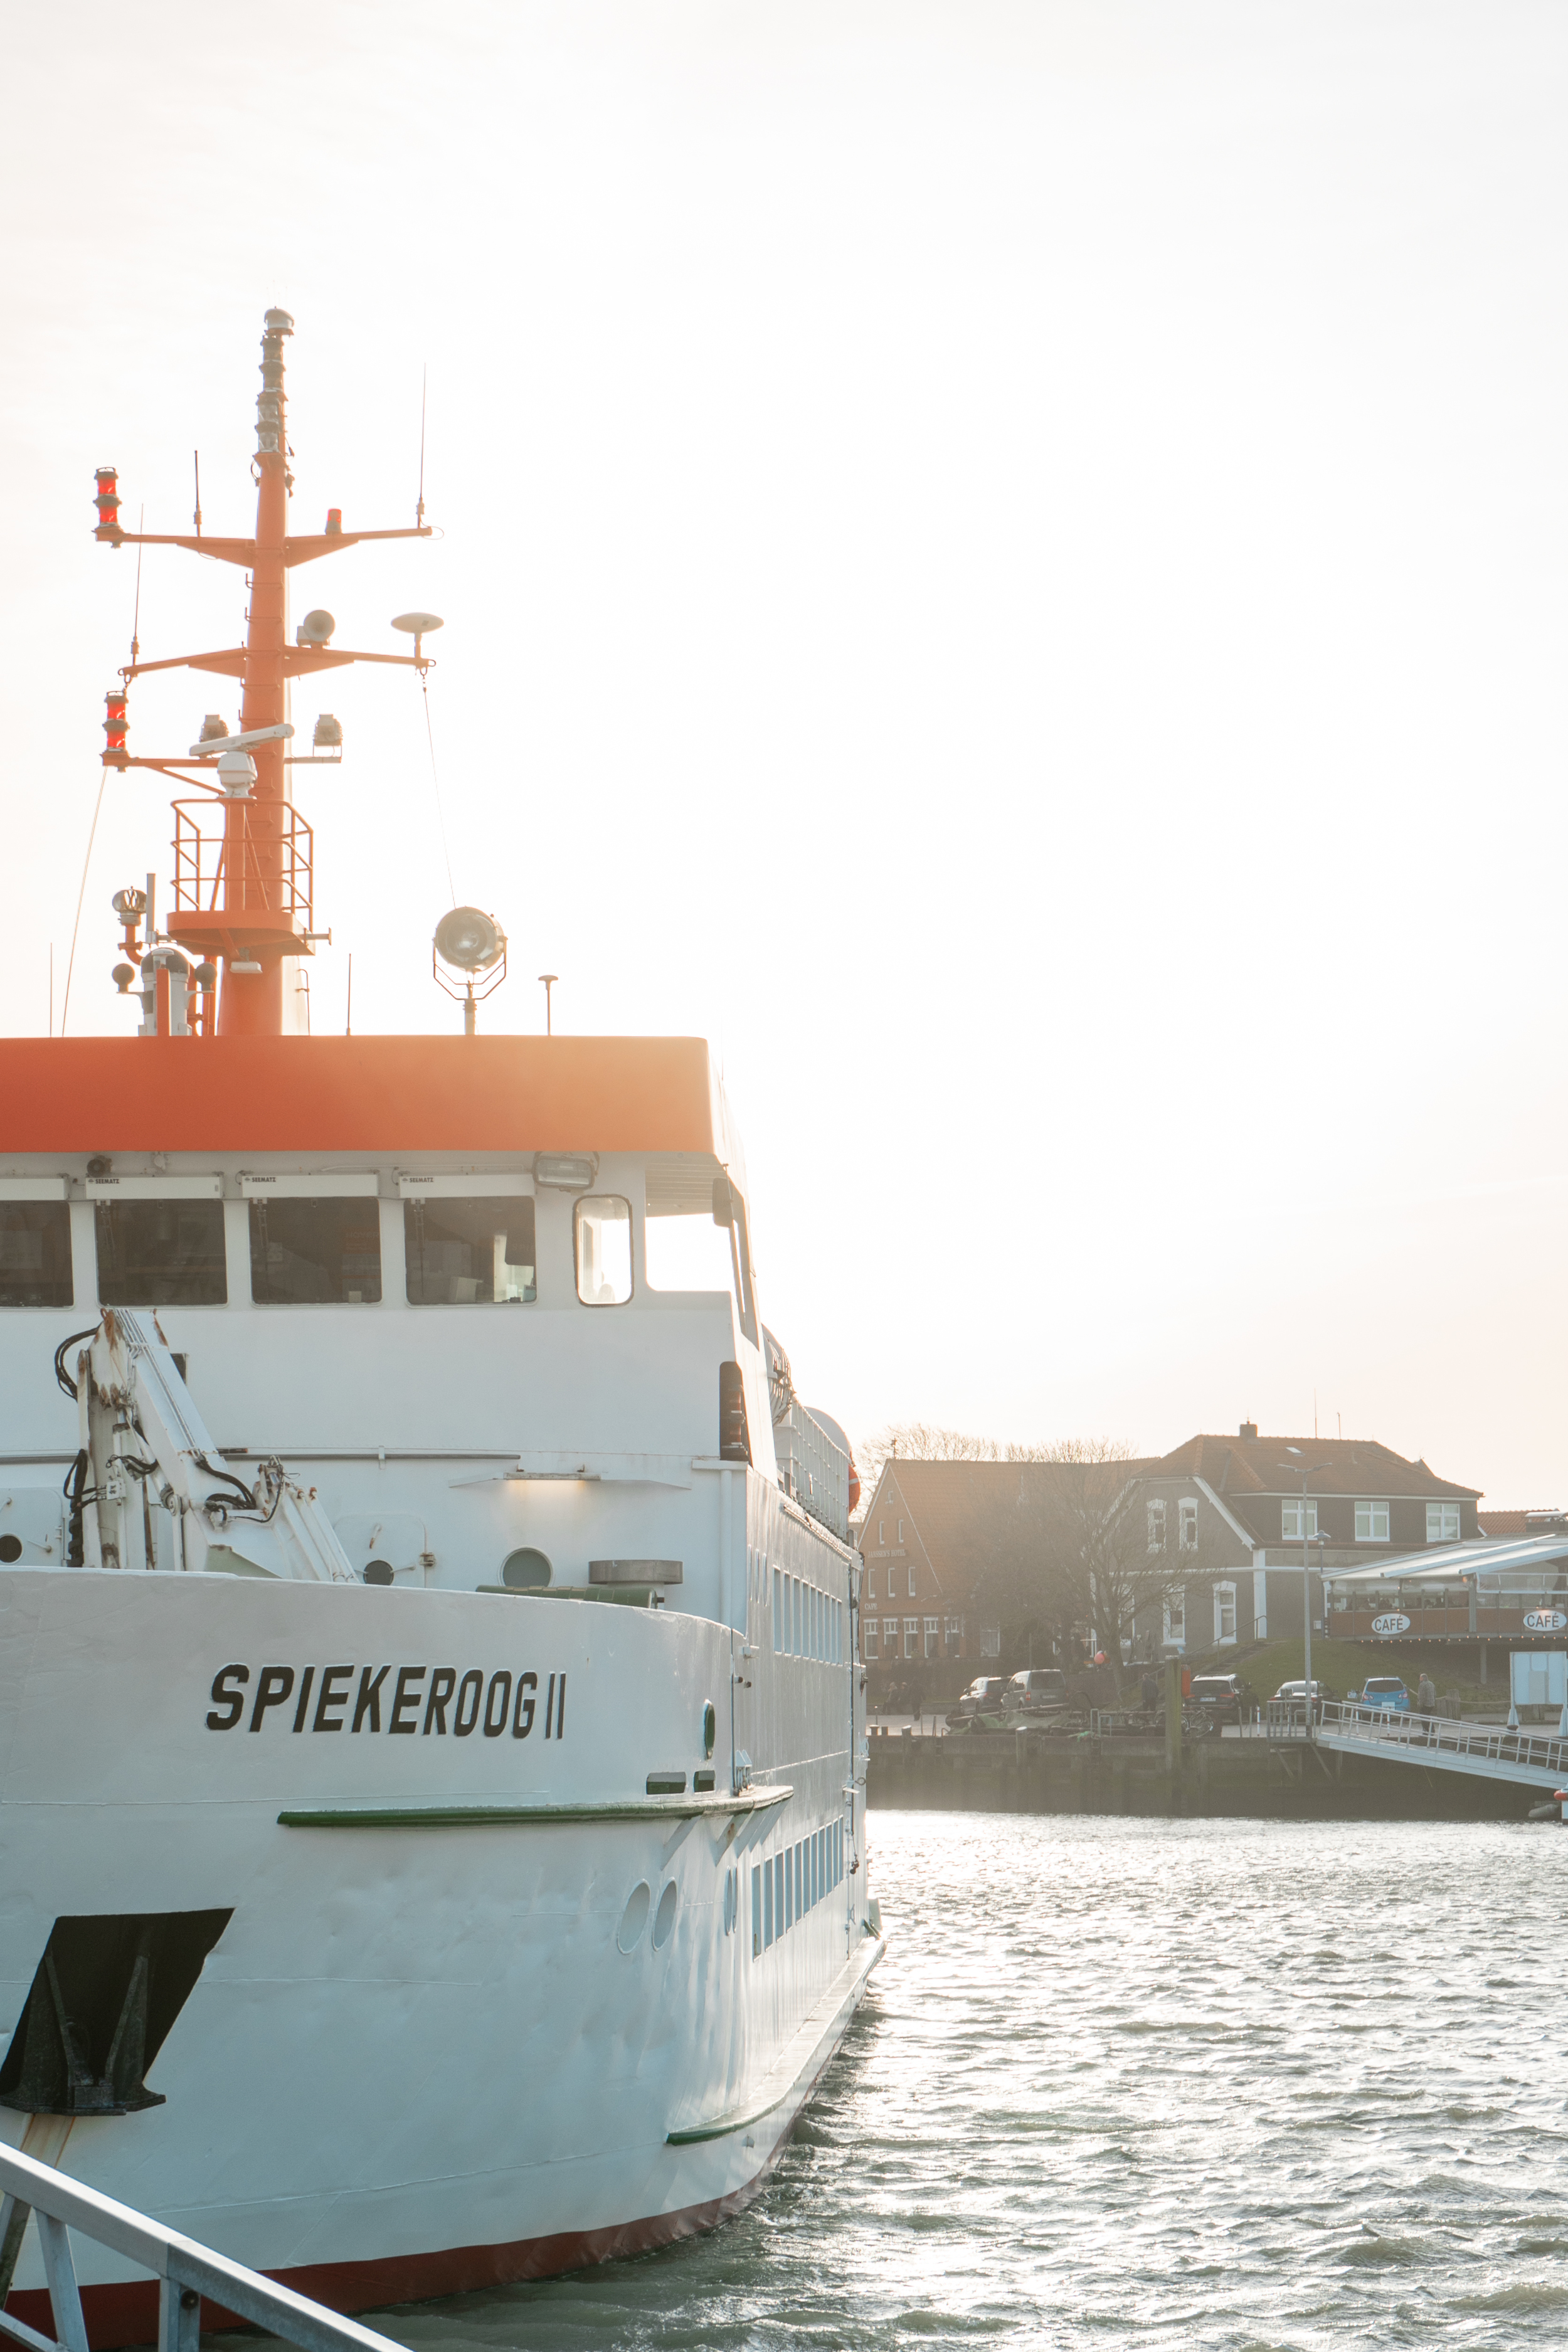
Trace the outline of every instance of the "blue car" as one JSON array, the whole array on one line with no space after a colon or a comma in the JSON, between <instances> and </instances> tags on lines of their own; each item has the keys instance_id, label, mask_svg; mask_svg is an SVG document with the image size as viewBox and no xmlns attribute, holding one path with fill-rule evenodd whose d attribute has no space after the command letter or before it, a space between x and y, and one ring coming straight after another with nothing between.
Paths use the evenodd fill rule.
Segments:
<instances>
[{"instance_id":1,"label":"blue car","mask_svg":"<svg viewBox=\"0 0 1568 2352\"><path fill-rule=\"evenodd\" d=\"M1359 1696L1359 1704L1365 1707L1404 1712L1411 1711L1412 1704L1411 1694L1398 1676L1379 1676L1367 1678Z\"/></svg>"}]
</instances>

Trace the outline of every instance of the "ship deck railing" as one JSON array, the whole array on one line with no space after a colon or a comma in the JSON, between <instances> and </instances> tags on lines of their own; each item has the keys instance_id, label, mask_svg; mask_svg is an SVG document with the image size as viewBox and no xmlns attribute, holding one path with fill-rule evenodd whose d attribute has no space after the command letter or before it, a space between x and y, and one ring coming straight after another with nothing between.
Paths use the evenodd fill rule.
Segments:
<instances>
[{"instance_id":1,"label":"ship deck railing","mask_svg":"<svg viewBox=\"0 0 1568 2352\"><path fill-rule=\"evenodd\" d=\"M73 2231L156 2278L159 2290L158 2352L198 2352L203 2303L310 2352L404 2352L394 2341L226 2257L14 2148L0 2148L0 2302L8 2292L29 2215L37 2228L55 2333L51 2337L0 2308L0 2339L32 2352L89 2352L89 2339L71 2245Z\"/></svg>"}]
</instances>

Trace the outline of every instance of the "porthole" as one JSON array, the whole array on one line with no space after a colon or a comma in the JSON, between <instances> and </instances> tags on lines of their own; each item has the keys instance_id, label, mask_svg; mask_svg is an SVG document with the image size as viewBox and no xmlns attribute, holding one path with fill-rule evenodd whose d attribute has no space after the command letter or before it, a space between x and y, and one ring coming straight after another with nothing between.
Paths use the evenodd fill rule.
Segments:
<instances>
[{"instance_id":1,"label":"porthole","mask_svg":"<svg viewBox=\"0 0 1568 2352\"><path fill-rule=\"evenodd\" d=\"M709 1702L704 1705L702 1719L703 1756L710 1759L713 1754L716 1742L717 1726L716 1711L712 1703Z\"/></svg>"},{"instance_id":2,"label":"porthole","mask_svg":"<svg viewBox=\"0 0 1568 2352\"><path fill-rule=\"evenodd\" d=\"M367 1585L390 1586L394 1583L395 1571L391 1564L384 1559L374 1559L367 1562L363 1571L363 1580Z\"/></svg>"},{"instance_id":3,"label":"porthole","mask_svg":"<svg viewBox=\"0 0 1568 2352\"><path fill-rule=\"evenodd\" d=\"M636 1948L641 1937L647 1923L651 1904L651 1891L647 1882L639 1881L634 1887L626 1902L616 1934L617 1946L624 1954L630 1954Z\"/></svg>"},{"instance_id":4,"label":"porthole","mask_svg":"<svg viewBox=\"0 0 1568 2352\"><path fill-rule=\"evenodd\" d=\"M655 1949L662 1949L668 1943L673 1930L679 1901L678 1887L673 1880L667 1883L660 1895L653 1930L653 1943Z\"/></svg>"},{"instance_id":5,"label":"porthole","mask_svg":"<svg viewBox=\"0 0 1568 2352\"><path fill-rule=\"evenodd\" d=\"M502 1564L501 1581L508 1588L520 1590L535 1589L549 1586L552 1581L552 1562L547 1555L536 1548L526 1547L510 1551Z\"/></svg>"},{"instance_id":6,"label":"porthole","mask_svg":"<svg viewBox=\"0 0 1568 2352\"><path fill-rule=\"evenodd\" d=\"M20 1559L24 1548L21 1540L13 1533L8 1532L0 1536L0 1561L10 1564Z\"/></svg>"}]
</instances>

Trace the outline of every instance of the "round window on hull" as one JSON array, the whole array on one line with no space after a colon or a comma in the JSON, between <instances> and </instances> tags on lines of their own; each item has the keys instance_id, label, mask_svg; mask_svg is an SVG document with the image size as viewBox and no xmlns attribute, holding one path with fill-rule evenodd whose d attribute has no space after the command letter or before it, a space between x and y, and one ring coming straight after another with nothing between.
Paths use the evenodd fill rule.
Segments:
<instances>
[{"instance_id":1,"label":"round window on hull","mask_svg":"<svg viewBox=\"0 0 1568 2352\"><path fill-rule=\"evenodd\" d=\"M502 1564L501 1581L507 1588L521 1590L547 1587L552 1581L552 1564L548 1556L536 1548L522 1548L510 1552Z\"/></svg>"},{"instance_id":2,"label":"round window on hull","mask_svg":"<svg viewBox=\"0 0 1568 2352\"><path fill-rule=\"evenodd\" d=\"M390 1586L394 1583L395 1571L391 1564L384 1559L374 1559L367 1562L363 1571L363 1580L367 1585Z\"/></svg>"},{"instance_id":3,"label":"round window on hull","mask_svg":"<svg viewBox=\"0 0 1568 2352\"><path fill-rule=\"evenodd\" d=\"M651 1890L647 1881L639 1881L634 1887L626 1904L616 1935L617 1947L622 1953L629 1955L640 1941L651 1907Z\"/></svg>"}]
</instances>

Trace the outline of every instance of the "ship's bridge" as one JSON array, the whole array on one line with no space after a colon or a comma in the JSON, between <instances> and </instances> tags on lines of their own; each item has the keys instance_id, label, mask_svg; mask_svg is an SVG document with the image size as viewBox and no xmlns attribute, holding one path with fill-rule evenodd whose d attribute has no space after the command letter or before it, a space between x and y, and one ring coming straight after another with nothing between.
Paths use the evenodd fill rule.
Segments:
<instances>
[{"instance_id":1,"label":"ship's bridge","mask_svg":"<svg viewBox=\"0 0 1568 2352\"><path fill-rule=\"evenodd\" d=\"M763 1480L791 1483L792 1448L773 1439L798 1412L770 1378L755 1292L744 1160L707 1047L700 1040L453 1038L26 1040L0 1043L0 1091L8 1107L0 1176L0 1352L9 1469L26 1454L47 1484L9 1509L30 1559L58 1522L48 1468L75 1455L75 1413L48 1370L55 1349L109 1306L153 1309L225 1454L272 1454L319 1472L366 1552L422 1580L461 1550L463 1581L532 1548L575 1577L666 1497L688 1496L701 1467L749 1463ZM814 1517L847 1536L847 1480L830 1471L805 1499ZM513 1509L527 1486L527 1544Z\"/></svg>"}]
</instances>

